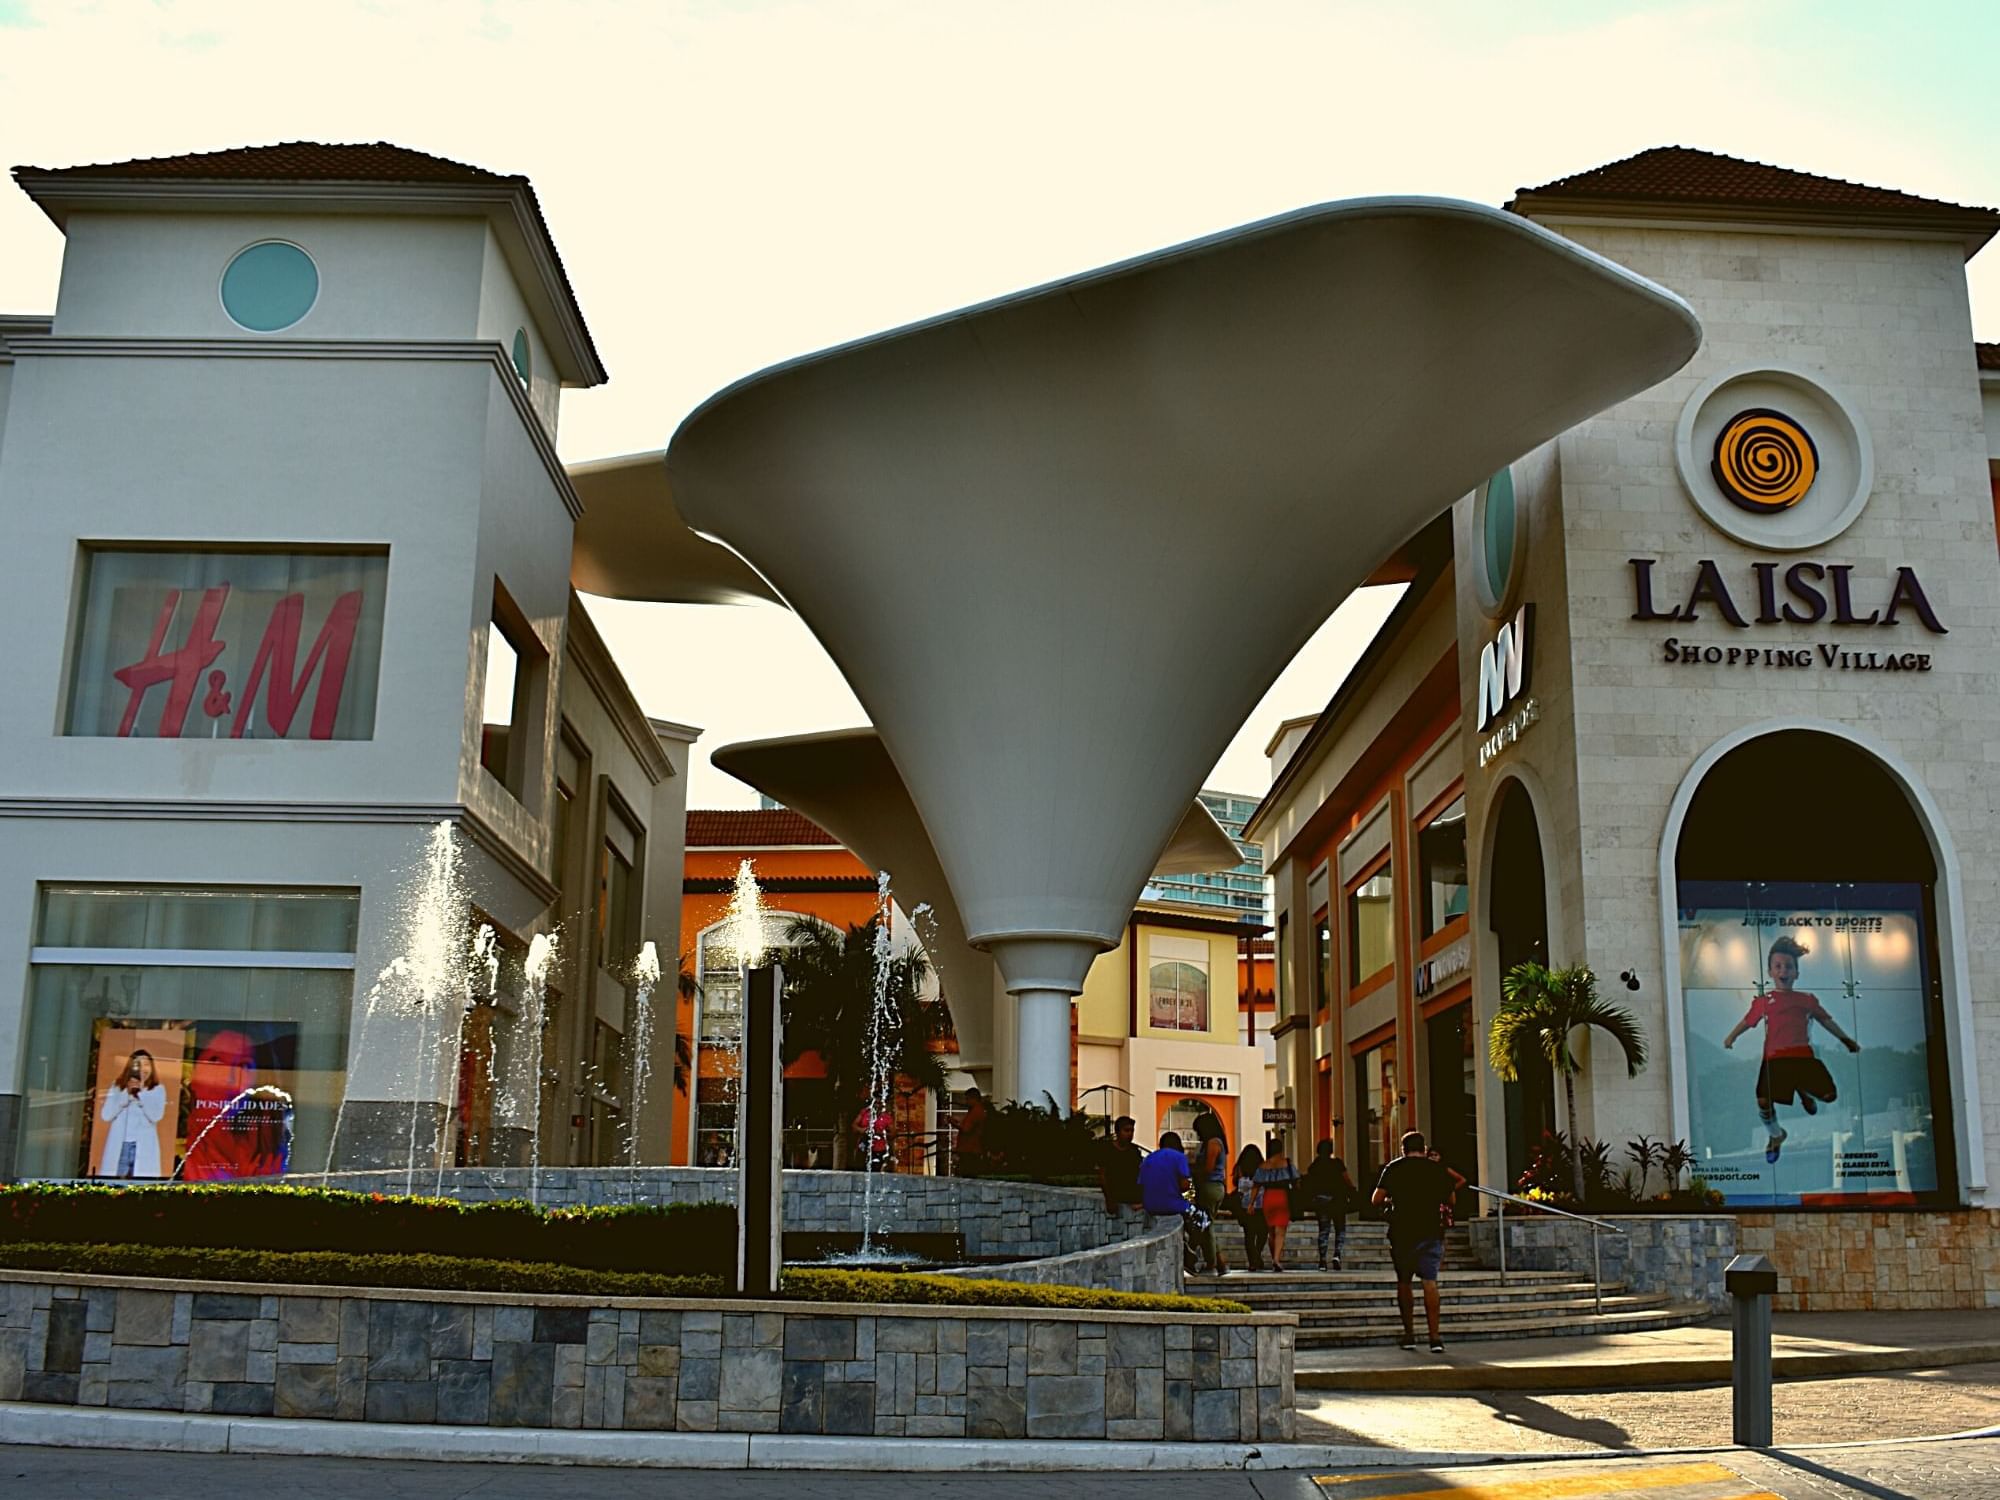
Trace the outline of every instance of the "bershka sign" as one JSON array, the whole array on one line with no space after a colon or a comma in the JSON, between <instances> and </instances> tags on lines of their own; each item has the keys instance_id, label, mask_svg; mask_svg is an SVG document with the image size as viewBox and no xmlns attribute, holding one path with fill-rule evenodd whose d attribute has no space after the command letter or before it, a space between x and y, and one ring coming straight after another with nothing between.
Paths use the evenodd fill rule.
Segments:
<instances>
[{"instance_id":1,"label":"bershka sign","mask_svg":"<svg viewBox=\"0 0 2000 1500\"><path fill-rule=\"evenodd\" d=\"M1524 602L1511 620L1501 626L1494 639L1482 648L1479 665L1477 729L1484 733L1529 689L1532 659L1531 636L1534 605Z\"/></svg>"},{"instance_id":2,"label":"bershka sign","mask_svg":"<svg viewBox=\"0 0 2000 1500\"><path fill-rule=\"evenodd\" d=\"M1775 561L1753 562L1733 592L1715 560L1700 559L1685 592L1662 593L1654 578L1657 559L1633 558L1634 621L1691 624L1713 619L1739 630L1775 625L1829 625L1857 629L1895 629L1912 620L1933 636L1948 634L1912 567L1897 567L1883 603L1873 604L1877 591L1857 604L1853 565L1799 561L1783 567ZM1798 643L1780 647L1694 643L1674 635L1661 642L1666 663L1803 670L1930 671L1931 655L1911 650L1868 650L1851 640Z\"/></svg>"}]
</instances>

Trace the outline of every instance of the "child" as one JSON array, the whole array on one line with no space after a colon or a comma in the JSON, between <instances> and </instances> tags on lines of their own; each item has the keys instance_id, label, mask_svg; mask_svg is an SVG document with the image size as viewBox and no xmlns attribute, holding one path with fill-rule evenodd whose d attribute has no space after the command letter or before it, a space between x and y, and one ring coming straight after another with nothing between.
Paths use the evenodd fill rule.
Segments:
<instances>
[{"instance_id":1,"label":"child","mask_svg":"<svg viewBox=\"0 0 2000 1500\"><path fill-rule=\"evenodd\" d=\"M1767 1163L1775 1164L1787 1134L1777 1121L1774 1104L1796 1102L1810 1115L1837 1097L1837 1087L1826 1067L1815 1054L1809 1038L1810 1025L1815 1020L1854 1053L1860 1047L1825 1011L1812 993L1793 989L1799 970L1799 961L1809 951L1791 936L1780 936L1771 943L1767 966L1773 989L1755 998L1745 1016L1722 1042L1727 1050L1741 1034L1759 1024L1765 1025L1764 1059L1756 1081L1757 1110L1768 1134Z\"/></svg>"}]
</instances>

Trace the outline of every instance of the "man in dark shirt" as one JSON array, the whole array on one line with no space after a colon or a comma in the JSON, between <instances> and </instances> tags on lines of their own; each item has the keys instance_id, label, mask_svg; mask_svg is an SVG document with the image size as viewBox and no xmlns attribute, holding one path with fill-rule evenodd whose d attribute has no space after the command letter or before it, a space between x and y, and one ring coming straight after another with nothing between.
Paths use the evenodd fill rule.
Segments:
<instances>
[{"instance_id":1,"label":"man in dark shirt","mask_svg":"<svg viewBox=\"0 0 2000 1500\"><path fill-rule=\"evenodd\" d=\"M1444 1349L1440 1334L1438 1277L1443 1253L1443 1209L1466 1179L1452 1169L1428 1158L1425 1136L1413 1130L1402 1137L1403 1156L1385 1167L1371 1198L1374 1204L1387 1207L1392 1260L1397 1283L1397 1302L1403 1325L1402 1349L1415 1350L1412 1276L1422 1280L1431 1352L1442 1353Z\"/></svg>"},{"instance_id":2,"label":"man in dark shirt","mask_svg":"<svg viewBox=\"0 0 2000 1500\"><path fill-rule=\"evenodd\" d=\"M1139 1175L1143 1154L1134 1142L1135 1122L1132 1117L1119 1117L1114 1126L1114 1139L1105 1144L1099 1167L1099 1178L1107 1212L1117 1216L1126 1207L1138 1208L1142 1202Z\"/></svg>"}]
</instances>

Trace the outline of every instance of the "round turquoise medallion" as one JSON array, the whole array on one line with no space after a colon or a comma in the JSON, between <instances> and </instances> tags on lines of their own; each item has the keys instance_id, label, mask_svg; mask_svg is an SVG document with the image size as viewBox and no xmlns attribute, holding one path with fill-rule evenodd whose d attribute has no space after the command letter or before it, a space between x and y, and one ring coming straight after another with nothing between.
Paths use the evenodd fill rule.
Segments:
<instances>
[{"instance_id":1,"label":"round turquoise medallion","mask_svg":"<svg viewBox=\"0 0 2000 1500\"><path fill-rule=\"evenodd\" d=\"M1505 600L1514 565L1517 531L1514 488L1510 468L1503 468L1488 481L1485 489L1482 522L1483 561L1488 594L1496 601Z\"/></svg>"},{"instance_id":2,"label":"round turquoise medallion","mask_svg":"<svg viewBox=\"0 0 2000 1500\"><path fill-rule=\"evenodd\" d=\"M292 326L305 317L316 301L319 285L318 271L311 258L299 247L278 240L249 246L232 258L221 279L221 299L226 312L236 324L251 331L272 332Z\"/></svg>"},{"instance_id":3,"label":"round turquoise medallion","mask_svg":"<svg viewBox=\"0 0 2000 1500\"><path fill-rule=\"evenodd\" d=\"M531 383L531 350L524 328L517 328L512 341L511 355L514 368L520 381L525 388Z\"/></svg>"}]
</instances>

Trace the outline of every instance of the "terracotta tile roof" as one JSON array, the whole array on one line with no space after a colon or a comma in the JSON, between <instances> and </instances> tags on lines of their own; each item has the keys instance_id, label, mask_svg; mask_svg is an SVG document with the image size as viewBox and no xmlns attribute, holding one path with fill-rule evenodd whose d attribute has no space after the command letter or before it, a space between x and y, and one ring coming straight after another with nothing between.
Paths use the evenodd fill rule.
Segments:
<instances>
[{"instance_id":1,"label":"terracotta tile roof","mask_svg":"<svg viewBox=\"0 0 2000 1500\"><path fill-rule=\"evenodd\" d=\"M341 143L295 142L56 168L22 165L12 168L13 179L40 202L38 186L23 179L48 179L55 183L97 181L150 181L181 183L358 183L362 184L503 187L518 191L537 235L545 246L582 343L588 366L595 366L597 380L607 378L567 272L528 177L517 174L501 174L387 142Z\"/></svg>"},{"instance_id":2,"label":"terracotta tile roof","mask_svg":"<svg viewBox=\"0 0 2000 1500\"><path fill-rule=\"evenodd\" d=\"M1965 233L1969 255L2000 229L2000 211L1958 204L1680 146L1664 146L1534 187L1522 187L1506 206L1514 212L1532 212L1533 208L1589 204L1601 211L1615 212L1641 205L1685 208L1707 217L1747 211L1824 223L1852 221L1873 225L1920 222L1927 228Z\"/></svg>"},{"instance_id":3,"label":"terracotta tile roof","mask_svg":"<svg viewBox=\"0 0 2000 1500\"><path fill-rule=\"evenodd\" d=\"M339 144L298 141L272 145L56 168L16 166L15 175L31 174L65 178L92 178L268 181L350 181L414 183L509 183L527 185L526 177L508 176L389 143Z\"/></svg>"},{"instance_id":4,"label":"terracotta tile roof","mask_svg":"<svg viewBox=\"0 0 2000 1500\"><path fill-rule=\"evenodd\" d=\"M739 809L711 810L689 809L686 819L686 848L747 848L797 846L840 847L839 842L809 819L789 809Z\"/></svg>"},{"instance_id":5,"label":"terracotta tile roof","mask_svg":"<svg viewBox=\"0 0 2000 1500\"><path fill-rule=\"evenodd\" d=\"M1975 343L1977 367L1982 371L2000 371L2000 343Z\"/></svg>"}]
</instances>

